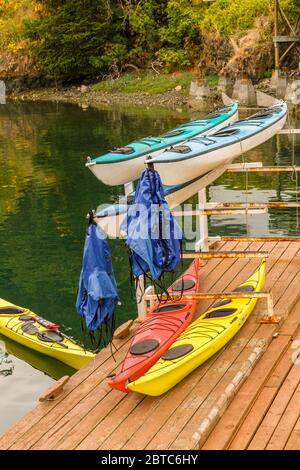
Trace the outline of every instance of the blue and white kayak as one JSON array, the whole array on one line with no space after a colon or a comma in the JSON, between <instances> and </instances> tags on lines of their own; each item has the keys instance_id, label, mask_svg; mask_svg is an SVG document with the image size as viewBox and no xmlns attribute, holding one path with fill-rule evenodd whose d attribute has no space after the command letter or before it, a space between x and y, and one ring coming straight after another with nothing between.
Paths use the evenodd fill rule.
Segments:
<instances>
[{"instance_id":1,"label":"blue and white kayak","mask_svg":"<svg viewBox=\"0 0 300 470\"><path fill-rule=\"evenodd\" d=\"M144 169L144 162L147 157L152 157L160 153L165 149L191 138L201 135L206 135L213 131L224 127L238 119L238 106L237 102L233 102L227 106L211 113L202 119L193 120L177 127L163 135L156 137L146 137L119 148L116 148L105 154L88 161L86 165L95 175L99 180L108 185L118 185L130 182L138 178L140 174Z\"/></svg>"},{"instance_id":2,"label":"blue and white kayak","mask_svg":"<svg viewBox=\"0 0 300 470\"><path fill-rule=\"evenodd\" d=\"M192 138L185 142L167 149L158 155L151 158L146 162L152 162L155 168L160 174L163 184L168 185L177 185L196 177L205 174L214 168L227 163L244 153L263 143L276 134L284 126L287 115L287 106L285 102L281 102L273 106L243 120L238 121L205 137L201 136Z\"/></svg>"},{"instance_id":3,"label":"blue and white kayak","mask_svg":"<svg viewBox=\"0 0 300 470\"><path fill-rule=\"evenodd\" d=\"M125 236L125 233L120 232L120 226L124 219L127 213L128 207L134 201L134 191L128 195L120 197L118 203L107 205L100 205L95 212L95 220L104 232L110 237L116 238ZM222 175L222 174L226 169L226 165L223 165L202 176L196 178L183 184L172 186L164 186L165 195L168 205L171 210L188 199Z\"/></svg>"}]
</instances>

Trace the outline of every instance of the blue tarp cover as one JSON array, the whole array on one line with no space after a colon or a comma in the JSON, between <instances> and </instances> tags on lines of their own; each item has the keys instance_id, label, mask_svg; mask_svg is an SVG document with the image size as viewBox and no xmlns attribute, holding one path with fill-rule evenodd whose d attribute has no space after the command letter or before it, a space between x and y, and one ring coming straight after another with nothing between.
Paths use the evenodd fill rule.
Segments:
<instances>
[{"instance_id":1,"label":"blue tarp cover","mask_svg":"<svg viewBox=\"0 0 300 470\"><path fill-rule=\"evenodd\" d=\"M137 277L145 273L150 273L153 280L160 278L164 272L174 270L180 260L180 243L183 238L182 231L170 212L168 205L165 199L163 187L159 174L154 170L150 169L146 169L141 176L135 192L134 203L128 207L127 215L121 226L121 230L125 231L127 235L126 240L126 244L130 250L130 258L133 277Z\"/></svg>"},{"instance_id":2,"label":"blue tarp cover","mask_svg":"<svg viewBox=\"0 0 300 470\"><path fill-rule=\"evenodd\" d=\"M109 250L107 241L101 229L91 222L87 229L84 248L82 270L80 275L78 295L77 294L76 308L78 312L83 318L89 331L94 331L104 323L106 323L112 318L118 299L117 288L112 266L111 256Z\"/></svg>"}]
</instances>

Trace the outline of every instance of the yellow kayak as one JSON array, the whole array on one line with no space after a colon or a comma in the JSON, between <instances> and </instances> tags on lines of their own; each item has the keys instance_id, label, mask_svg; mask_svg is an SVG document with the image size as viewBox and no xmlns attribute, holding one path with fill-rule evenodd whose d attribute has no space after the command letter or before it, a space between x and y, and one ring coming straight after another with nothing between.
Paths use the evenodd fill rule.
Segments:
<instances>
[{"instance_id":1,"label":"yellow kayak","mask_svg":"<svg viewBox=\"0 0 300 470\"><path fill-rule=\"evenodd\" d=\"M46 355L52 357L78 370L96 356L92 353L85 350L73 340L69 338L59 331L58 326L40 317L29 310L15 305L0 298L0 333L5 336L29 348Z\"/></svg>"},{"instance_id":2,"label":"yellow kayak","mask_svg":"<svg viewBox=\"0 0 300 470\"><path fill-rule=\"evenodd\" d=\"M253 310L257 302L257 299L246 299L224 299L214 304L213 308L209 309L188 327L154 365L141 377L127 385L128 389L147 395L158 396L164 393L173 387L194 370L206 361L229 342L232 338L241 328ZM260 266L252 275L249 279L238 287L234 292L258 292L262 290L265 280L266 266L266 262L264 259Z\"/></svg>"}]
</instances>

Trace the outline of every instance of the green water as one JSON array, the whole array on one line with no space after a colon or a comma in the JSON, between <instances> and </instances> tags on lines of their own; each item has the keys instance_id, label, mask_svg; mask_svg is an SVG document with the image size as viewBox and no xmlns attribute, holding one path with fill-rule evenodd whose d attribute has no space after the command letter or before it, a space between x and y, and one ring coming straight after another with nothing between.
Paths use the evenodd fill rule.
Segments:
<instances>
[{"instance_id":1,"label":"green water","mask_svg":"<svg viewBox=\"0 0 300 470\"><path fill-rule=\"evenodd\" d=\"M87 155L96 155L136 138L160 133L189 118L187 112L158 109L83 109L76 105L26 102L0 105L0 296L22 306L26 306L50 320L59 323L65 332L81 340L81 327L74 306L80 269L85 228L85 216L88 210L111 200L122 192L122 188L104 187L84 166ZM37 397L52 381L52 377L57 378L71 371L61 364L10 343L4 338L0 338L6 344L7 354L4 365L0 366L0 433L35 404ZM213 184L208 191L210 200L229 201L294 201L297 197L295 180L288 174L251 174L246 186L243 174L226 174ZM289 235L299 235L296 209L272 210L265 214L248 218L246 229L245 216L211 217L209 222L210 234ZM110 244L121 302L117 312L117 322L121 323L136 316L135 301L131 298L128 262L122 242L113 239ZM292 159L291 138L286 136L277 137L246 155L248 161L261 161L265 164L290 164ZM300 164L300 140L295 136L295 161Z\"/></svg>"}]
</instances>

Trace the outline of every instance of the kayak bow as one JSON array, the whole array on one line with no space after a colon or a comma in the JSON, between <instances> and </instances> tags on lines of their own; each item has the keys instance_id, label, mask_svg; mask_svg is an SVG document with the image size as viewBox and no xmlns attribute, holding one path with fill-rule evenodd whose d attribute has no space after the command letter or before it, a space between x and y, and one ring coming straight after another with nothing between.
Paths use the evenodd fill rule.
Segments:
<instances>
[{"instance_id":1,"label":"kayak bow","mask_svg":"<svg viewBox=\"0 0 300 470\"><path fill-rule=\"evenodd\" d=\"M256 298L246 298L244 299L224 299L218 302L191 324L153 366L143 376L127 385L128 389L147 395L158 396L164 393L173 387L185 377L202 364L228 343L244 324L253 310L257 302ZM265 281L266 263L264 259L260 266L252 275L249 279L238 287L234 292L258 292L262 290Z\"/></svg>"},{"instance_id":2,"label":"kayak bow","mask_svg":"<svg viewBox=\"0 0 300 470\"><path fill-rule=\"evenodd\" d=\"M154 156L170 146L174 145L196 136L209 133L213 130L220 129L235 121L238 117L238 106L237 102L234 102L221 109L214 111L206 116L202 119L196 119L181 125L163 135L156 137L151 136L137 140L127 145L113 150L103 155L88 161L86 165L94 174L99 180L108 185L118 185L127 183L137 179L144 168L144 162L146 157Z\"/></svg>"},{"instance_id":3,"label":"kayak bow","mask_svg":"<svg viewBox=\"0 0 300 470\"><path fill-rule=\"evenodd\" d=\"M75 369L79 369L96 356L92 353L85 350L73 340L59 331L58 326L38 316L29 310L15 305L0 298L0 333L5 336L29 348L46 355L57 359Z\"/></svg>"},{"instance_id":4,"label":"kayak bow","mask_svg":"<svg viewBox=\"0 0 300 470\"><path fill-rule=\"evenodd\" d=\"M172 344L177 337L181 334L191 321L197 305L197 300L183 300L176 302L170 300L162 304L157 303L152 307L148 311L132 341L130 347L118 373L109 383L110 387L126 392L130 391L125 387L129 381L135 380L148 370ZM168 290L170 293L175 292L178 296L182 292L190 294L197 292L199 285L198 273L199 267L199 260L195 259L187 270Z\"/></svg>"}]
</instances>

